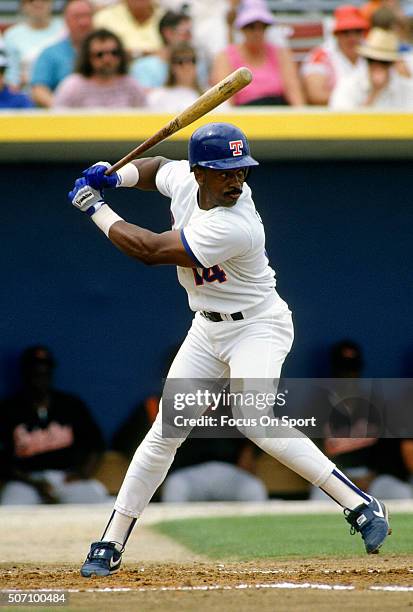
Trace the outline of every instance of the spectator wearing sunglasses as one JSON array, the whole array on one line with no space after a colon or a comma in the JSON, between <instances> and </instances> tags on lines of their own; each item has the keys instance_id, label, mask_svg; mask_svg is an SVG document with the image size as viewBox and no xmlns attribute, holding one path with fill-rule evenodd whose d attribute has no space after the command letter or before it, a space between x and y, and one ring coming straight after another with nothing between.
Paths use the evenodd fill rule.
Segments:
<instances>
[{"instance_id":1,"label":"spectator wearing sunglasses","mask_svg":"<svg viewBox=\"0 0 413 612\"><path fill-rule=\"evenodd\" d=\"M238 11L234 27L240 31L243 39L239 44L231 44L223 51L217 55L214 61L211 80L216 83L241 66L247 66L253 74L253 82L236 94L230 101L235 105L304 105L304 98L295 63L290 50L284 46L274 45L266 41L266 31L269 26L274 24L275 20L264 2L249 0L249 2L243 3Z\"/></svg>"},{"instance_id":2,"label":"spectator wearing sunglasses","mask_svg":"<svg viewBox=\"0 0 413 612\"><path fill-rule=\"evenodd\" d=\"M145 105L145 95L143 90L136 80L127 74L128 70L127 54L119 37L107 29L100 29L89 34L82 44L79 55L75 73L65 78L56 90L54 101L54 107L89 108L109 107L114 108L140 107Z\"/></svg>"},{"instance_id":3,"label":"spectator wearing sunglasses","mask_svg":"<svg viewBox=\"0 0 413 612\"><path fill-rule=\"evenodd\" d=\"M394 32L377 28L373 28L362 45L357 49L360 56L367 59L367 65L365 70L342 80L333 92L330 102L331 109L350 110L364 107L382 109L413 110L413 83L412 79L401 76L396 71L395 64L400 57L398 39Z\"/></svg>"},{"instance_id":4,"label":"spectator wearing sunglasses","mask_svg":"<svg viewBox=\"0 0 413 612\"><path fill-rule=\"evenodd\" d=\"M366 62L358 53L357 49L364 38L370 24L361 14L357 7L350 5L341 5L334 11L333 36L329 38L321 45L311 50L305 59L301 67L301 73L308 103L315 105L327 105L332 92L334 88L340 80L362 69Z\"/></svg>"},{"instance_id":5,"label":"spectator wearing sunglasses","mask_svg":"<svg viewBox=\"0 0 413 612\"><path fill-rule=\"evenodd\" d=\"M201 93L197 77L197 60L194 48L186 42L182 42L172 47L170 55L168 71L168 78L165 86L153 89L148 94L147 100L149 108L155 112L165 112L174 113L183 110L197 99Z\"/></svg>"}]
</instances>

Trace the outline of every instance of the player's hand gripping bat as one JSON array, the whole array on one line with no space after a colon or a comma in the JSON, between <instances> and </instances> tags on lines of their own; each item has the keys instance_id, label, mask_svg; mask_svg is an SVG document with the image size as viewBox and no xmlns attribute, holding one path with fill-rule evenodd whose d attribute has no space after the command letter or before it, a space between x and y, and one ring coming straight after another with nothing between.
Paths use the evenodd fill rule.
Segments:
<instances>
[{"instance_id":1,"label":"player's hand gripping bat","mask_svg":"<svg viewBox=\"0 0 413 612\"><path fill-rule=\"evenodd\" d=\"M119 169L173 134L192 123L212 110L231 97L250 83L252 79L252 75L249 69L245 67L241 67L201 95L194 103L178 115L166 125L152 136L145 141L108 169L104 174L109 175L115 172Z\"/></svg>"}]
</instances>

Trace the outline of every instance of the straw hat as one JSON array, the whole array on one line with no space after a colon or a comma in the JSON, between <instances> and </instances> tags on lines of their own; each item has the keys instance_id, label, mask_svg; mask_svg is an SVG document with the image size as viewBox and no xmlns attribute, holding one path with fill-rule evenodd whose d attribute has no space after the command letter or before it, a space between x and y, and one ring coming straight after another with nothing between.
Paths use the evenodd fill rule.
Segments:
<instances>
[{"instance_id":1,"label":"straw hat","mask_svg":"<svg viewBox=\"0 0 413 612\"><path fill-rule=\"evenodd\" d=\"M380 28L373 28L367 36L363 44L359 46L357 50L360 55L368 59L389 62L394 62L398 60L400 56L398 51L399 45L398 38L392 31L384 30Z\"/></svg>"}]
</instances>

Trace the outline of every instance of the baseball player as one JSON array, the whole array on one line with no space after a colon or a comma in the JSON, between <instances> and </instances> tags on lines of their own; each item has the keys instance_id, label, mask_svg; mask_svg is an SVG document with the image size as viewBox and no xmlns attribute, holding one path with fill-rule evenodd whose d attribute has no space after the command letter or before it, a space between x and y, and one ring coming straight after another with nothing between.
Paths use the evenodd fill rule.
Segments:
<instances>
[{"instance_id":1,"label":"baseball player","mask_svg":"<svg viewBox=\"0 0 413 612\"><path fill-rule=\"evenodd\" d=\"M69 194L72 204L87 215L122 252L146 264L169 264L177 266L178 280L188 293L189 305L195 314L191 327L168 373L168 379L279 379L283 363L294 341L291 311L275 290L275 272L271 269L265 250L265 233L246 180L249 169L259 163L251 157L247 138L239 128L227 123L210 123L196 130L189 141L189 161L174 161L160 157L137 159L110 176L104 175L109 163L100 162L85 170ZM127 540L138 518L165 477L183 437L162 437L162 407L150 431L137 449L126 474L108 523L100 540L93 543L81 570L82 576L106 576L118 570ZM257 437L252 428L247 435L263 450L325 492L344 508L344 515L353 530L361 533L367 553L376 553L389 533L388 513L383 503L369 496L349 480L307 437L296 431L289 437ZM157 190L171 200L172 230L159 234L129 223L116 214L103 199L103 189L112 187L136 187L143 190Z\"/></svg>"}]
</instances>

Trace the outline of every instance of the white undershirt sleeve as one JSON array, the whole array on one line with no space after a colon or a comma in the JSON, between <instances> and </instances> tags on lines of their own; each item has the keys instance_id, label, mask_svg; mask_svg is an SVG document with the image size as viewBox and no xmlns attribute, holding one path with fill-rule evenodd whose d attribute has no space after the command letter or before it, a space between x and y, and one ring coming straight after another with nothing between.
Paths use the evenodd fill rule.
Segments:
<instances>
[{"instance_id":1,"label":"white undershirt sleeve","mask_svg":"<svg viewBox=\"0 0 413 612\"><path fill-rule=\"evenodd\" d=\"M172 198L175 191L181 185L183 178L187 176L190 171L188 162L185 160L180 161L171 161L161 166L156 175L156 187L160 193L167 197Z\"/></svg>"}]
</instances>

